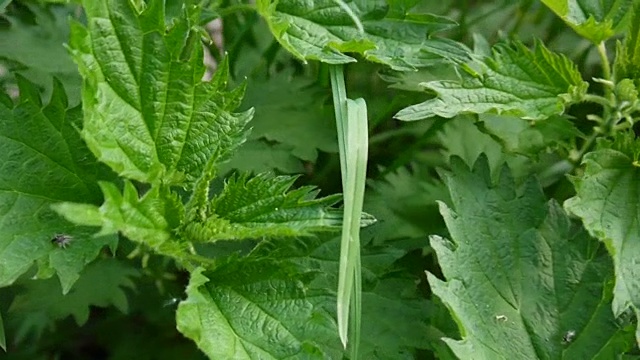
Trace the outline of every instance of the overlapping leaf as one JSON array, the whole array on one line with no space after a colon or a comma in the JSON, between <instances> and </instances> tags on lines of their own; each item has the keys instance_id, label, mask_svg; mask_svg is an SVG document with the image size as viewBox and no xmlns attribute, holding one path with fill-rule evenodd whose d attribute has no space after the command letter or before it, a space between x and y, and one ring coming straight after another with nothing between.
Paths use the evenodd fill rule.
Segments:
<instances>
[{"instance_id":1,"label":"overlapping leaf","mask_svg":"<svg viewBox=\"0 0 640 360\"><path fill-rule=\"evenodd\" d=\"M41 86L46 88L45 96L51 96L52 75L62 82L70 99L70 103L74 105L79 102L81 80L76 66L69 57L64 45L69 40L69 28L67 20L73 9L59 6L37 6L31 3L22 3L25 11L11 11L0 17L7 20L9 26L0 26L0 63L4 63L9 68ZM28 11L29 15L22 13Z\"/></svg>"},{"instance_id":2,"label":"overlapping leaf","mask_svg":"<svg viewBox=\"0 0 640 360\"><path fill-rule=\"evenodd\" d=\"M452 159L452 173L445 176L451 195L454 207L440 206L453 241L437 237L431 238L431 244L437 254L446 282L441 281L430 273L428 277L433 292L442 299L459 323L462 340L444 339L460 359L612 359L629 349L629 341L633 334L628 327L621 327L615 320L610 310L611 290L607 284L612 276L611 259L584 230L572 224L558 204L553 201L547 203L544 195L535 180L526 182L518 191L508 168L503 169L496 184L492 182L486 158L481 157L471 172L460 159Z\"/></svg>"},{"instance_id":3,"label":"overlapping leaf","mask_svg":"<svg viewBox=\"0 0 640 360\"><path fill-rule=\"evenodd\" d=\"M586 166L584 175L573 179L577 192L576 196L564 202L567 210L580 217L591 234L604 242L613 259L616 277L614 292L613 313L619 315L631 306L638 314L640 310L640 267L637 262L640 255L640 226L638 222L640 215L640 207L637 202L640 195L640 169L638 165L639 145L632 135L628 135L616 137L615 141L602 141L598 150L587 154L583 159Z\"/></svg>"},{"instance_id":4,"label":"overlapping leaf","mask_svg":"<svg viewBox=\"0 0 640 360\"><path fill-rule=\"evenodd\" d=\"M112 183L106 182L100 183L105 199L104 203L100 207L93 205L67 202L54 205L53 208L71 222L87 226L102 227L100 234L116 234L120 232L133 241L144 244L162 253L164 252L168 255L176 255L168 249L177 246L170 242L176 238L172 234L172 230L177 229L184 217L184 208L178 197L165 188L153 187L140 198L134 185L127 181L122 192Z\"/></svg>"},{"instance_id":5,"label":"overlapping leaf","mask_svg":"<svg viewBox=\"0 0 640 360\"><path fill-rule=\"evenodd\" d=\"M88 22L86 28L76 23L72 25L72 53L84 78L83 95L84 125L82 134L94 154L122 176L147 183L162 181L166 183L177 184L193 181L199 177L208 161L218 163L226 158L244 139L244 127L251 117L251 110L241 114L232 113L241 100L242 88L226 93L227 69L223 64L211 82L201 82L205 71L202 48L199 44L200 34L191 27L197 19L197 7L188 7L181 18L165 23L164 1L152 1L140 12L130 1L122 0L84 1Z\"/></svg>"},{"instance_id":6,"label":"overlapping leaf","mask_svg":"<svg viewBox=\"0 0 640 360\"><path fill-rule=\"evenodd\" d=\"M324 310L310 302L313 296L305 286L302 275L293 273L268 261L237 261L211 272L193 272L187 291L188 298L179 305L177 313L177 328L186 336L194 340L200 349L212 359L262 360L295 358L314 359L336 358L339 353L336 325ZM331 348L324 345L332 340L335 345ZM319 293L314 296L324 295Z\"/></svg>"},{"instance_id":7,"label":"overlapping leaf","mask_svg":"<svg viewBox=\"0 0 640 360\"><path fill-rule=\"evenodd\" d=\"M533 123L517 117L509 116L502 116L491 114L484 114L479 116L480 124L483 131L489 134L503 145L505 151L520 154L531 157L537 157L539 153L547 149L563 148L570 148L573 140L582 134L575 126L575 124L565 117L559 116L553 116L549 118L537 121Z\"/></svg>"},{"instance_id":8,"label":"overlapping leaf","mask_svg":"<svg viewBox=\"0 0 640 360\"><path fill-rule=\"evenodd\" d=\"M93 238L91 229L76 226L65 221L51 210L51 205L63 201L81 201L99 203L102 199L95 179L103 176L110 178L97 163L82 142L77 131L80 119L80 108L67 109L67 101L60 83L55 81L52 97L48 105L41 104L40 95L32 84L19 77L21 98L15 107L4 94L0 95L0 286L9 285L32 266L34 261L39 260L42 275L49 275L53 272L58 273L65 293L77 278L84 265L93 260L104 245L115 246L117 239L112 236ZM71 243L65 250L50 242L57 233L72 237Z\"/></svg>"},{"instance_id":9,"label":"overlapping leaf","mask_svg":"<svg viewBox=\"0 0 640 360\"><path fill-rule=\"evenodd\" d=\"M423 84L426 89L436 93L436 97L425 102L404 109L395 116L401 120L417 120L437 116L450 118L462 113L474 113L478 114L487 112L517 116L524 119L537 120L564 113L566 103L580 101L588 86L582 79L576 65L563 55L551 52L542 43L537 42L534 50L530 50L521 43L517 42L510 46L501 43L494 48L493 57L485 59L478 64L479 72L465 65L461 68L459 81L432 81Z\"/></svg>"},{"instance_id":10,"label":"overlapping leaf","mask_svg":"<svg viewBox=\"0 0 640 360\"><path fill-rule=\"evenodd\" d=\"M335 136L334 121L332 117L331 108L325 105L327 93L308 79L300 77L294 77L288 72L283 72L271 77L267 81L255 79L249 85L243 103L256 109L255 116L251 123L252 127L250 139L265 139L270 142L274 141L291 146L290 155L299 159L312 162L316 160L318 151L331 152L337 152L337 142Z\"/></svg>"},{"instance_id":11,"label":"overlapping leaf","mask_svg":"<svg viewBox=\"0 0 640 360\"><path fill-rule=\"evenodd\" d=\"M293 0L258 0L257 4L260 13L266 19L273 34L283 47L302 60L317 60L332 64L355 62L353 57L343 54L349 52L362 54L368 60L384 64L398 70L411 70L441 62L445 59L455 62L468 60L467 50L462 44L444 39L431 37L436 32L452 28L456 24L448 19L426 14L407 14L401 3L395 1L373 0L334 1L328 0L297 1Z\"/></svg>"},{"instance_id":12,"label":"overlapping leaf","mask_svg":"<svg viewBox=\"0 0 640 360\"><path fill-rule=\"evenodd\" d=\"M584 37L597 44L615 35L632 5L633 0L542 0L542 2L552 10L579 34Z\"/></svg>"},{"instance_id":13,"label":"overlapping leaf","mask_svg":"<svg viewBox=\"0 0 640 360\"><path fill-rule=\"evenodd\" d=\"M439 218L436 200L446 200L449 194L443 183L431 181L420 176L415 166L413 173L405 168L399 168L396 172L386 175L384 180L370 182L365 198L364 209L377 218L378 222L372 226L368 232L372 234L375 243L397 240L416 239L416 243L424 244L425 237L429 234L440 233L444 230L444 225Z\"/></svg>"},{"instance_id":14,"label":"overlapping leaf","mask_svg":"<svg viewBox=\"0 0 640 360\"><path fill-rule=\"evenodd\" d=\"M316 199L318 191L311 187L302 187L294 190L290 190L296 177L282 176L271 178L265 175L260 175L250 179L245 176L231 178L227 182L223 191L212 199L207 212L209 216L201 222L192 222L185 225L184 235L191 240L208 242L226 239L240 239L285 236L298 236L309 235L311 231L330 230L340 230L342 222L342 211L329 208L339 200L340 196L333 196ZM372 223L371 217L365 217L362 226Z\"/></svg>"},{"instance_id":15,"label":"overlapping leaf","mask_svg":"<svg viewBox=\"0 0 640 360\"><path fill-rule=\"evenodd\" d=\"M414 280L407 274L392 268L392 264L404 255L403 251L388 247L371 247L364 249L362 254L363 286L363 340L361 351L363 359L410 359L416 348L423 348L427 346L424 340L424 335L427 331L428 310L427 303L419 299L415 292L416 288ZM269 271L277 264L282 271L286 270L290 273L289 278L302 281L307 295L306 299L323 317L330 313L333 318L336 310L334 289L338 279L338 257L340 250L340 237L321 236L316 238L274 240L270 242L262 242L250 255L261 260L260 267ZM336 326L332 324L333 333L328 335L322 330L315 337L312 332L308 339L312 339L325 353L333 355L332 359L341 357L342 347L338 339ZM219 280L212 280L210 286L214 287ZM269 273L263 275L270 277Z\"/></svg>"}]
</instances>

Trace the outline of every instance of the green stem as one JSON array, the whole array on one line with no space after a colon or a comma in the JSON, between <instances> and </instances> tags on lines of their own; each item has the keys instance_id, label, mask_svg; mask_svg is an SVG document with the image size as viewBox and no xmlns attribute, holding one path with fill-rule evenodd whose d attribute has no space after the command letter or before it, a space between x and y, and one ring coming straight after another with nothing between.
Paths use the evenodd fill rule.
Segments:
<instances>
[{"instance_id":1,"label":"green stem","mask_svg":"<svg viewBox=\"0 0 640 360\"><path fill-rule=\"evenodd\" d=\"M583 98L586 101L598 104L603 106L603 108L609 108L613 106L613 105L609 99L602 96L597 95L593 94L585 94Z\"/></svg>"}]
</instances>

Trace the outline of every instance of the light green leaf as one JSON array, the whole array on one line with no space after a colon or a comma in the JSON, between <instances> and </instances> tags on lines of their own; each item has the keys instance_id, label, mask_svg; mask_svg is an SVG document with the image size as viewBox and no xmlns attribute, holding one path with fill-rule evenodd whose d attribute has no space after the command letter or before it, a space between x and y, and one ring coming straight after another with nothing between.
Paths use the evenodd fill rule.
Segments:
<instances>
[{"instance_id":1,"label":"light green leaf","mask_svg":"<svg viewBox=\"0 0 640 360\"><path fill-rule=\"evenodd\" d=\"M46 89L43 95L48 98L52 91L52 75L61 81L65 88L71 104L75 105L79 102L81 81L77 68L70 58L63 44L69 41L69 31L68 18L73 15L73 8L57 6L40 6L26 2L21 2L31 14L9 12L2 17L8 21L9 26L0 26L0 64L5 63L6 67L27 78L31 81Z\"/></svg>"},{"instance_id":2,"label":"light green leaf","mask_svg":"<svg viewBox=\"0 0 640 360\"><path fill-rule=\"evenodd\" d=\"M437 254L446 282L428 273L428 279L433 291L447 306L459 324L462 340L444 339L460 359L611 359L631 349L633 335L630 326L620 327L610 310L612 267L610 258L584 230L574 225L555 201L547 202L537 181L532 178L517 190L508 167L502 170L496 183L492 182L486 157L481 157L471 172L459 158L452 159L452 173L444 175L454 203L452 209L442 203L441 211L451 235L452 241L435 236L431 238L431 244Z\"/></svg>"},{"instance_id":3,"label":"light green leaf","mask_svg":"<svg viewBox=\"0 0 640 360\"><path fill-rule=\"evenodd\" d=\"M63 201L81 201L99 203L101 199L96 177L110 178L108 174L100 167L82 142L77 131L81 115L80 108L68 109L66 96L59 81L54 83L52 96L49 104L43 105L34 85L18 76L21 97L15 106L9 102L0 101L0 224L0 286L8 286L32 266L37 259L41 268L41 275L57 273L66 293L85 265L94 259L105 245L114 247L118 240L112 236L93 238L91 229L76 226L65 221L51 210L51 205ZM72 238L68 247L62 248L50 242L58 233Z\"/></svg>"},{"instance_id":4,"label":"light green leaf","mask_svg":"<svg viewBox=\"0 0 640 360\"><path fill-rule=\"evenodd\" d=\"M580 35L597 44L615 35L632 5L633 0L541 0L546 5L560 17Z\"/></svg>"},{"instance_id":5,"label":"light green leaf","mask_svg":"<svg viewBox=\"0 0 640 360\"><path fill-rule=\"evenodd\" d=\"M631 10L632 14L628 29L622 45L618 44L614 66L614 73L617 83L626 78L635 81L636 88L640 88L640 2L635 2Z\"/></svg>"},{"instance_id":6,"label":"light green leaf","mask_svg":"<svg viewBox=\"0 0 640 360\"><path fill-rule=\"evenodd\" d=\"M85 204L68 202L56 204L53 208L68 220L74 223L89 226L101 226L102 228L99 234L116 234L120 232L132 241L144 244L162 253L175 237L171 234L173 229L177 229L184 217L184 209L176 195L163 187L154 186L140 198L137 190L131 182L125 180L124 189L122 193L112 182L101 182L100 184L105 200L101 207Z\"/></svg>"},{"instance_id":7,"label":"light green leaf","mask_svg":"<svg viewBox=\"0 0 640 360\"><path fill-rule=\"evenodd\" d=\"M263 174L255 177L239 176L228 179L222 192L212 199L207 210L208 218L187 223L184 228L183 236L193 241L210 242L220 240L224 240L288 236L301 236L310 235L313 231L340 230L342 222L342 211L329 207L341 199L339 195L315 199L318 191L308 186L290 190L297 177L284 176L272 177ZM370 224L372 220L366 216L363 226Z\"/></svg>"},{"instance_id":8,"label":"light green leaf","mask_svg":"<svg viewBox=\"0 0 640 360\"><path fill-rule=\"evenodd\" d=\"M551 52L541 42L537 42L533 50L528 49L522 43L516 42L511 46L502 43L494 47L492 58L486 58L478 64L479 72L468 66L461 67L459 81L432 81L422 84L426 89L435 92L438 96L425 102L405 108L395 115L397 119L409 121L438 116L450 118L463 113L493 113L518 116L524 119L537 120L564 113L566 104L580 101L586 91L588 84L582 80L581 75L574 63L563 55Z\"/></svg>"},{"instance_id":9,"label":"light green leaf","mask_svg":"<svg viewBox=\"0 0 640 360\"><path fill-rule=\"evenodd\" d=\"M583 220L584 225L591 234L604 242L613 259L616 277L614 292L613 313L618 316L631 306L637 314L640 309L640 268L637 261L640 256L640 228L638 221L640 210L637 199L640 194L640 169L638 165L639 144L630 133L625 136L620 136L613 141L602 141L596 151L587 153L583 160L586 165L584 176L572 178L578 194L565 202L566 209Z\"/></svg>"},{"instance_id":10,"label":"light green leaf","mask_svg":"<svg viewBox=\"0 0 640 360\"><path fill-rule=\"evenodd\" d=\"M22 317L21 326L17 331L15 338L17 342L31 334L39 338L47 328L52 328L56 321L72 316L78 325L84 325L89 318L90 306L105 307L114 306L125 314L128 310L128 303L125 289L135 289L132 278L139 276L138 270L114 259L105 259L88 265L79 279L68 294L63 295L59 284L51 279L45 280L30 280L23 284L24 292L16 296L9 310L11 316Z\"/></svg>"},{"instance_id":11,"label":"light green leaf","mask_svg":"<svg viewBox=\"0 0 640 360\"><path fill-rule=\"evenodd\" d=\"M326 312L312 303L311 298L325 295L317 292L311 293L301 280L303 276L293 273L269 261L245 261L232 262L211 272L196 271L192 273L187 292L188 298L180 303L176 314L178 330L194 341L203 352L212 359L262 360L291 359L319 359L336 358L337 330L333 321ZM332 357L319 344L334 343Z\"/></svg>"},{"instance_id":12,"label":"light green leaf","mask_svg":"<svg viewBox=\"0 0 640 360\"><path fill-rule=\"evenodd\" d=\"M468 61L468 50L464 45L450 40L431 37L437 32L451 28L456 25L453 21L433 15L423 14L406 14L402 9L402 4L395 1L371 0L336 1L332 0L312 0L303 2L294 0L258 0L257 4L260 13L266 20L273 34L283 47L301 60L317 60L332 64L342 64L356 61L353 57L343 54L347 52L359 53L368 60L387 65L397 70L410 70L439 63L445 59L456 62ZM346 5L348 12L340 3ZM354 21L354 16L359 22Z\"/></svg>"},{"instance_id":13,"label":"light green leaf","mask_svg":"<svg viewBox=\"0 0 640 360\"><path fill-rule=\"evenodd\" d=\"M192 27L198 18L197 7L187 7L181 18L165 23L164 1L151 1L141 13L128 0L84 1L87 18L87 28L73 22L71 43L72 53L84 78L83 95L84 125L82 134L93 153L123 177L149 183L160 181L175 185L195 181L203 171L207 162L211 161L216 165L227 158L234 149L244 141L244 128L252 115L252 111L236 114L230 112L238 106L242 96L243 88L229 92L225 91L228 73L226 63L222 63L211 82L201 82L205 70L199 32Z\"/></svg>"}]
</instances>

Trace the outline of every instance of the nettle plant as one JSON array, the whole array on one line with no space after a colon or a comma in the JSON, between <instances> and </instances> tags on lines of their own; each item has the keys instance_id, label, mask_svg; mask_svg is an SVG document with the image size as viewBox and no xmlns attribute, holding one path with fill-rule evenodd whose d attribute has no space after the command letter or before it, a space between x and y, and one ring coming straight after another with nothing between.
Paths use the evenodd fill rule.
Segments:
<instances>
[{"instance_id":1,"label":"nettle plant","mask_svg":"<svg viewBox=\"0 0 640 360\"><path fill-rule=\"evenodd\" d=\"M473 48L447 37L459 28L454 20L422 11L429 5L417 0L260 0L250 3L142 0L84 1L79 5L48 5L17 1L0 4L8 26L0 34L1 55L7 92L0 93L0 287L0 308L8 329L9 355L43 357L51 344L20 351L27 340L37 339L71 315L80 326L90 320L90 306L138 312L174 327L211 359L609 359L638 357L637 315L640 308L640 206L640 146L634 130L640 83L640 1L544 1L538 10L561 19L599 55L599 76L586 80L575 62L536 39L529 44L507 36L493 46L480 34L473 34ZM164 350L152 358L191 358L203 355L181 346L165 331L149 334L104 326L98 331L112 334L112 357ZM383 98L348 98L351 63L371 63L397 92L387 107ZM368 157L386 141L397 137L404 150L396 158L416 155L429 140L438 145L437 160L394 161L366 186ZM323 177L320 152L337 152L341 195L319 196L319 190L291 174L315 166ZM219 52L203 26L218 18L233 37L224 40L229 54ZM255 66L245 81L236 81L251 62L265 62L267 71L289 63L288 68L261 78ZM211 52L217 64L210 80L205 81L204 55ZM386 132L376 130L394 114L406 123ZM313 67L317 81L301 81L293 74ZM422 283L406 264L417 255L418 273L429 269ZM536 4L527 0L517 10L522 18ZM406 133L420 133L415 146L406 142ZM0 317L0 346L8 349ZM322 177L309 170L306 175L321 183ZM270 157L268 166L258 166L256 160ZM170 339L166 345L149 341L155 338ZM267 42L247 50L243 44ZM266 167L283 175L258 172ZM178 279L186 275L186 289Z\"/></svg>"}]
</instances>

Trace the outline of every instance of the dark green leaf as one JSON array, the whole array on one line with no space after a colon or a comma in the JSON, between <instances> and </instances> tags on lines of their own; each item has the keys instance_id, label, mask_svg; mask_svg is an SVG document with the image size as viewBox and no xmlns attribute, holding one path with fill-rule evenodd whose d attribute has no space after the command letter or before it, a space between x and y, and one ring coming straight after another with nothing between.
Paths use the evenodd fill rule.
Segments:
<instances>
[{"instance_id":1,"label":"dark green leaf","mask_svg":"<svg viewBox=\"0 0 640 360\"><path fill-rule=\"evenodd\" d=\"M9 311L12 316L22 317L21 328L17 330L16 342L33 332L38 338L45 329L53 326L56 321L72 315L78 325L82 325L88 321L91 306L104 307L113 306L125 313L129 310L125 289L131 289L135 287L132 278L139 276L138 271L121 262L111 259L106 259L92 263L86 267L81 276L68 294L63 295L59 284L52 279L44 280L29 280L24 286L24 292L17 296L14 300Z\"/></svg>"},{"instance_id":2,"label":"dark green leaf","mask_svg":"<svg viewBox=\"0 0 640 360\"><path fill-rule=\"evenodd\" d=\"M632 5L633 0L541 0L546 5L576 31L580 35L597 44L615 35Z\"/></svg>"},{"instance_id":3,"label":"dark green leaf","mask_svg":"<svg viewBox=\"0 0 640 360\"><path fill-rule=\"evenodd\" d=\"M266 19L273 34L283 47L301 60L317 60L332 64L355 62L354 58L344 54L349 52L362 54L367 60L387 65L397 70L410 70L439 63L445 59L455 62L468 61L468 49L462 44L447 39L431 37L437 32L451 28L456 25L453 21L429 14L406 14L401 3L396 1L372 0L344 1L348 12L337 1L325 0L298 1L294 0L258 0L257 4L260 13Z\"/></svg>"},{"instance_id":4,"label":"dark green leaf","mask_svg":"<svg viewBox=\"0 0 640 360\"><path fill-rule=\"evenodd\" d=\"M256 79L249 84L243 104L256 109L254 118L251 123L252 127L250 139L264 139L270 142L276 142L290 146L291 155L302 160L315 162L318 151L329 152L337 152L337 142L335 132L335 122L332 115L332 109L325 105L327 96L326 90L321 88L308 79L293 76L288 72L283 72L264 80L260 81Z\"/></svg>"},{"instance_id":5,"label":"dark green leaf","mask_svg":"<svg viewBox=\"0 0 640 360\"><path fill-rule=\"evenodd\" d=\"M65 221L51 210L51 205L63 201L81 201L98 203L102 200L96 181L96 177L109 176L96 162L82 142L77 131L81 115L79 108L67 109L67 99L59 82L54 83L52 98L46 106L41 103L39 94L31 83L18 77L21 96L18 104L12 108L0 101L0 196L0 286L9 285L32 266L34 261L40 260L41 275L46 276L54 271L59 275L65 293L77 278L84 265L93 260L105 245L115 247L117 240L114 236L92 237L91 229L76 226ZM58 234L71 237L69 247L61 248L51 241Z\"/></svg>"},{"instance_id":6,"label":"dark green leaf","mask_svg":"<svg viewBox=\"0 0 640 360\"><path fill-rule=\"evenodd\" d=\"M634 6L631 8L632 12L629 28L623 41L622 45L618 44L614 67L614 73L616 81L620 81L623 79L630 79L634 81L637 88L640 88L640 2L635 2Z\"/></svg>"},{"instance_id":7,"label":"dark green leaf","mask_svg":"<svg viewBox=\"0 0 640 360\"><path fill-rule=\"evenodd\" d=\"M637 199L640 195L640 168L638 164L639 144L631 134L616 137L615 141L602 141L596 151L588 153L584 158L586 168L583 176L573 179L578 194L564 203L567 210L580 217L591 234L603 241L612 256L615 268L616 280L614 291L613 313L618 316L631 306L637 314L640 309L640 268L637 261L640 256L640 228L638 221L640 210Z\"/></svg>"},{"instance_id":8,"label":"dark green leaf","mask_svg":"<svg viewBox=\"0 0 640 360\"><path fill-rule=\"evenodd\" d=\"M452 173L445 176L453 202L453 209L443 204L441 210L450 232L452 241L437 237L431 238L431 244L437 254L446 282L440 280L431 274L427 275L434 294L443 300L459 324L462 340L444 339L460 359L611 359L628 350L633 334L628 327L620 328L610 310L612 267L610 258L584 230L574 225L555 201L547 202L537 182L533 178L517 190L509 170L505 166L496 184L492 182L486 157L481 157L471 172L460 159L452 158Z\"/></svg>"},{"instance_id":9,"label":"dark green leaf","mask_svg":"<svg viewBox=\"0 0 640 360\"><path fill-rule=\"evenodd\" d=\"M534 50L530 50L521 43L516 42L511 46L501 44L494 47L492 58L486 58L476 65L481 69L477 71L468 66L461 67L459 81L441 80L424 83L425 88L436 93L436 97L425 102L404 109L395 116L401 120L417 120L437 116L448 118L465 113L493 113L518 116L524 119L538 120L563 113L566 104L580 101L586 91L588 84L582 80L581 75L574 63L563 55L551 52L541 42L537 42Z\"/></svg>"},{"instance_id":10,"label":"dark green leaf","mask_svg":"<svg viewBox=\"0 0 640 360\"><path fill-rule=\"evenodd\" d=\"M541 120L533 122L510 116L504 116L489 114L483 114L479 116L479 125L483 131L489 134L495 139L502 144L505 151L520 154L531 157L536 157L543 151L550 149L564 148L570 149L576 137L582 136L580 132L570 120L565 117L559 116L554 116Z\"/></svg>"},{"instance_id":11,"label":"dark green leaf","mask_svg":"<svg viewBox=\"0 0 640 360\"><path fill-rule=\"evenodd\" d=\"M188 298L180 303L177 313L178 329L186 336L194 340L200 349L212 359L258 359L263 360L274 359L318 359L335 358L338 339L335 324L328 314L311 302L312 298L324 294L310 291L304 284L300 276L289 272L285 269L267 261L237 261L212 272L193 271L187 291ZM333 341L333 356L326 352L320 345Z\"/></svg>"},{"instance_id":12,"label":"dark green leaf","mask_svg":"<svg viewBox=\"0 0 640 360\"><path fill-rule=\"evenodd\" d=\"M63 44L69 41L69 28L68 19L72 14L72 8L56 6L38 6L26 2L27 9L33 14L33 23L18 14L11 12L5 15L5 19L11 24L7 27L0 27L0 65L5 60L15 63L14 71L22 75L38 85L47 89L44 95L48 97L51 93L52 75L60 80L64 85L70 99L70 103L74 105L79 102L81 81L77 68L70 58Z\"/></svg>"}]
</instances>

